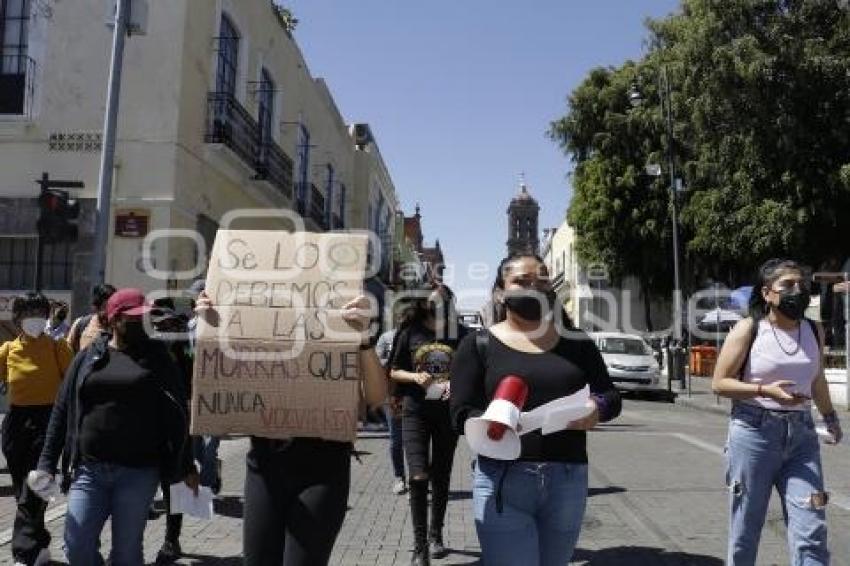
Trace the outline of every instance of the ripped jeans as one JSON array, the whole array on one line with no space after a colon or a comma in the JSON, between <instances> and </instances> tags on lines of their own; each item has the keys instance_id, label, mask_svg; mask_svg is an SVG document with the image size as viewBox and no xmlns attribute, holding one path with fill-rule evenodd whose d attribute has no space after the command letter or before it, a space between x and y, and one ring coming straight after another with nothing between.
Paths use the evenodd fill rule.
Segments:
<instances>
[{"instance_id":1,"label":"ripped jeans","mask_svg":"<svg viewBox=\"0 0 850 566\"><path fill-rule=\"evenodd\" d=\"M826 500L818 440L810 411L772 411L735 401L732 411L727 448L727 482L730 492L730 522L727 564L731 566L748 566L755 565L760 538L773 488L777 489L781 502L787 531L790 562L793 566L829 565L825 510Z\"/></svg>"}]
</instances>

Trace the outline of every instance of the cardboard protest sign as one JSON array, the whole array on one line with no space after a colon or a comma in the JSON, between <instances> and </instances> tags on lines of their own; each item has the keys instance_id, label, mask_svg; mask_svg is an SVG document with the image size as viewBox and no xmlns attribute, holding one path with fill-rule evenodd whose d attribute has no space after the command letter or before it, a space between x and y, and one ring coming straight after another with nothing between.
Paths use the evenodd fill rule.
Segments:
<instances>
[{"instance_id":1,"label":"cardboard protest sign","mask_svg":"<svg viewBox=\"0 0 850 566\"><path fill-rule=\"evenodd\" d=\"M343 319L340 307L361 293L366 262L368 237L354 234L220 230L216 236L205 286L215 308L214 316L198 322L194 369L191 430L193 434L248 434L271 438L310 437L349 442L355 440L360 383L359 348L362 334Z\"/></svg>"}]
</instances>

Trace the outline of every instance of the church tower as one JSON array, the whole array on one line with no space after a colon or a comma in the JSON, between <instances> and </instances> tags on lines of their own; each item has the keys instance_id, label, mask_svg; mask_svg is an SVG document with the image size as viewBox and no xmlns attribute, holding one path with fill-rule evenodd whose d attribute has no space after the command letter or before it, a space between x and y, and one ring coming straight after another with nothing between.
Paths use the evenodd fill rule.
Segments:
<instances>
[{"instance_id":1,"label":"church tower","mask_svg":"<svg viewBox=\"0 0 850 566\"><path fill-rule=\"evenodd\" d=\"M520 253L539 253L538 224L538 217L540 208L536 200L529 194L524 178L520 183L520 191L512 200L507 210L508 218L508 230L507 249L508 255Z\"/></svg>"}]
</instances>

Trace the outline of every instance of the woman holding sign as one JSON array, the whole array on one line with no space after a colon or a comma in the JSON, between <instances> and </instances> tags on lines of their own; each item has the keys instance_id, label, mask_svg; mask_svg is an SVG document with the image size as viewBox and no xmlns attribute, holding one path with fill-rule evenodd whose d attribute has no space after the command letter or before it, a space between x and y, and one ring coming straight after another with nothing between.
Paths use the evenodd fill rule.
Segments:
<instances>
[{"instance_id":1,"label":"woman holding sign","mask_svg":"<svg viewBox=\"0 0 850 566\"><path fill-rule=\"evenodd\" d=\"M429 555L438 558L447 554L443 541L442 532L448 500L450 478L457 438L450 421L448 404L449 394L449 372L457 345L466 334L466 328L458 324L453 305L454 294L447 286L441 286L432 292L425 303L420 304L410 320L398 334L391 359L391 378L398 382L396 394L402 397L402 431L405 454L408 464L411 517L414 533L414 551L412 564L429 564ZM432 487L430 529L428 523L428 484Z\"/></svg>"},{"instance_id":2,"label":"woman holding sign","mask_svg":"<svg viewBox=\"0 0 850 566\"><path fill-rule=\"evenodd\" d=\"M500 264L493 292L493 301L501 312L501 320L488 329L467 337L460 345L451 370L451 413L455 430L462 434L468 419L482 415L505 377L513 376L527 385L527 399L523 409L529 410L578 392L588 385L591 393L585 417L555 425L555 431L544 436L539 429L520 436L521 451L518 460L498 460L479 455L475 463L473 494L476 527L481 546L483 564L490 566L506 565L552 566L568 564L578 539L586 503L588 483L586 432L598 423L611 420L621 412L621 401L611 382L599 351L586 334L572 327L562 309L555 309L556 299L544 262L536 255L520 255L507 258Z\"/></svg>"},{"instance_id":3,"label":"woman holding sign","mask_svg":"<svg viewBox=\"0 0 850 566\"><path fill-rule=\"evenodd\" d=\"M253 436L246 460L247 468L245 484L243 553L245 566L320 566L328 564L334 543L346 514L350 481L351 443L301 437L285 440L280 440ZM362 381L362 394L371 407L380 407L388 396L386 375L371 344L365 343L360 347L359 365ZM366 329L369 323L370 301L363 295L342 306L343 316L354 328ZM204 292L198 298L196 311L208 321L215 321L216 313L208 295Z\"/></svg>"}]
</instances>

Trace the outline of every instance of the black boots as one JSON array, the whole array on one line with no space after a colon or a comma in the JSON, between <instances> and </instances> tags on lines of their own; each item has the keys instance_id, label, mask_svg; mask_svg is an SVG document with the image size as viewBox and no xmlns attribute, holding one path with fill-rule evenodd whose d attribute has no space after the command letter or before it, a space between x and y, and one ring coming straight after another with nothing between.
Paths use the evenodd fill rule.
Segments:
<instances>
[{"instance_id":1,"label":"black boots","mask_svg":"<svg viewBox=\"0 0 850 566\"><path fill-rule=\"evenodd\" d=\"M421 480L411 479L409 483L409 494L411 513L411 519L414 535L414 550L411 562L411 566L430 566L428 538L428 480Z\"/></svg>"}]
</instances>

